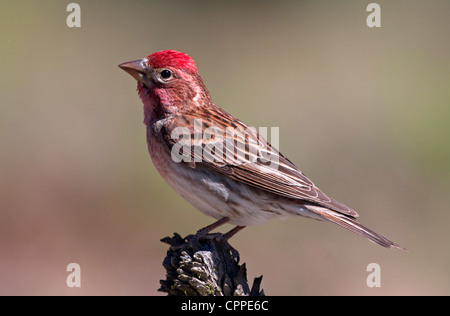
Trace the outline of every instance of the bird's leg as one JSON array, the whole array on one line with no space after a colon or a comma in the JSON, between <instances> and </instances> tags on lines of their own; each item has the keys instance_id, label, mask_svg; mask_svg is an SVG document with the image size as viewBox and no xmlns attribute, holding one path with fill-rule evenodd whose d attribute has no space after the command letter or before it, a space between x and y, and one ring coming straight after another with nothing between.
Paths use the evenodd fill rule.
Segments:
<instances>
[{"instance_id":1,"label":"bird's leg","mask_svg":"<svg viewBox=\"0 0 450 316\"><path fill-rule=\"evenodd\" d=\"M226 223L230 220L228 217L225 217L197 231L196 235L205 235L216 228Z\"/></svg>"},{"instance_id":2,"label":"bird's leg","mask_svg":"<svg viewBox=\"0 0 450 316\"><path fill-rule=\"evenodd\" d=\"M223 235L223 237L227 240L228 240L238 232L245 228L247 226L236 226L236 227L232 229L228 232Z\"/></svg>"}]
</instances>

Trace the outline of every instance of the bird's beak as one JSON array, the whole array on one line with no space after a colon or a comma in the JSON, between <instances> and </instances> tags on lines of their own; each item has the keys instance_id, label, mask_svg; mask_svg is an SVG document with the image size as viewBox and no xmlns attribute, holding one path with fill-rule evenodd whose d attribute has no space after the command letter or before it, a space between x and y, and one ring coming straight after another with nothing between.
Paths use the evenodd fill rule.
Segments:
<instances>
[{"instance_id":1,"label":"bird's beak","mask_svg":"<svg viewBox=\"0 0 450 316\"><path fill-rule=\"evenodd\" d=\"M125 71L135 78L137 81L142 83L148 86L149 80L147 76L147 73L148 69L147 64L148 60L145 58L137 60L123 63L119 65L118 66Z\"/></svg>"}]
</instances>

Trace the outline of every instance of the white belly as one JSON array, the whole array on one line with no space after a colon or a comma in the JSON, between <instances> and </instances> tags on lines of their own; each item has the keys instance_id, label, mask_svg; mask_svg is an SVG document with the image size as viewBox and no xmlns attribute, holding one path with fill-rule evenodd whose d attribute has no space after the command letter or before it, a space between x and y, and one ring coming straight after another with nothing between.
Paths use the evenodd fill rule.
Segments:
<instances>
[{"instance_id":1,"label":"white belly","mask_svg":"<svg viewBox=\"0 0 450 316\"><path fill-rule=\"evenodd\" d=\"M158 171L168 184L187 201L203 213L216 219L220 219L226 217L230 218L230 223L237 225L244 226L261 224L274 217L283 218L287 215L283 210L271 204L269 198L263 191L261 195L259 192L245 185L226 178L220 175L216 175L207 170L199 168L193 168L185 163L175 163L167 153L160 149L160 145L156 140L148 141L148 149L153 162Z\"/></svg>"}]
</instances>

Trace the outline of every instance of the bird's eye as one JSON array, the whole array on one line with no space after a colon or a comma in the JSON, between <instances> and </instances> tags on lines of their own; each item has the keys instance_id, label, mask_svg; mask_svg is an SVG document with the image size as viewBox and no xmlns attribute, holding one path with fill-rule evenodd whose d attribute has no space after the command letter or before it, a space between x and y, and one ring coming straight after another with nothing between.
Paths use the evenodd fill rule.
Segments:
<instances>
[{"instance_id":1,"label":"bird's eye","mask_svg":"<svg viewBox=\"0 0 450 316\"><path fill-rule=\"evenodd\" d=\"M161 78L166 80L171 78L172 76L172 71L168 69L163 69L160 73Z\"/></svg>"}]
</instances>

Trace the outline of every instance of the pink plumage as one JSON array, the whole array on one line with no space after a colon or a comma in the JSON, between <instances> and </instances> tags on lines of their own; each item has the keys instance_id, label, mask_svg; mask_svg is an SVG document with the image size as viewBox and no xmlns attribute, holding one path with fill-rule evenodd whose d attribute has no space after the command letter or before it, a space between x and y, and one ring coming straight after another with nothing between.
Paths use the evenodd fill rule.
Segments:
<instances>
[{"instance_id":1,"label":"pink plumage","mask_svg":"<svg viewBox=\"0 0 450 316\"><path fill-rule=\"evenodd\" d=\"M171 67L187 70L192 73L196 73L197 69L194 60L186 54L177 51L171 50L164 50L151 54L147 57L149 65L154 68L158 68Z\"/></svg>"}]
</instances>

